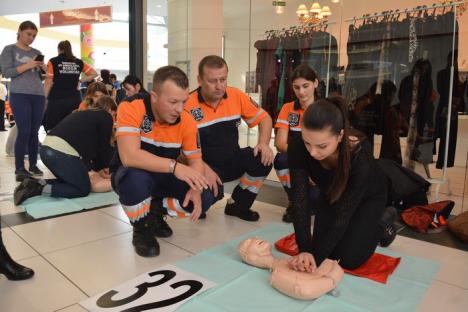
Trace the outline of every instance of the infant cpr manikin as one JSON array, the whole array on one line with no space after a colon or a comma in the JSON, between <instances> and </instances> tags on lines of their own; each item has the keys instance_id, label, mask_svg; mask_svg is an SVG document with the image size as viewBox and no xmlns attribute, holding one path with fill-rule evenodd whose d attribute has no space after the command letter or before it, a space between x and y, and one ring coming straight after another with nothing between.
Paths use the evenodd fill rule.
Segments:
<instances>
[{"instance_id":1,"label":"infant cpr manikin","mask_svg":"<svg viewBox=\"0 0 468 312\"><path fill-rule=\"evenodd\" d=\"M288 267L287 259L278 259L274 258L271 252L271 245L267 242L256 237L245 239L240 243L238 247L239 254L243 261L250 265L271 270L270 284L276 289L284 294L297 299L306 300L310 300L315 299L335 289L343 276L344 272L336 260L325 259L315 271L311 273L295 271Z\"/></svg>"}]
</instances>

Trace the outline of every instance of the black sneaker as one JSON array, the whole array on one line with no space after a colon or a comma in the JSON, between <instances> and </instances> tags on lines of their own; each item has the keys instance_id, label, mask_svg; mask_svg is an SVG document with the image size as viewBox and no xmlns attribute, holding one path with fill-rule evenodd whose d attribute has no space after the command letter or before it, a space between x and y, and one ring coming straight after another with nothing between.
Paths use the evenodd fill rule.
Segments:
<instances>
[{"instance_id":1,"label":"black sneaker","mask_svg":"<svg viewBox=\"0 0 468 312\"><path fill-rule=\"evenodd\" d=\"M292 206L292 202L289 202L288 207L286 209L285 213L283 214L282 221L286 223L290 223L293 222Z\"/></svg>"},{"instance_id":2,"label":"black sneaker","mask_svg":"<svg viewBox=\"0 0 468 312\"><path fill-rule=\"evenodd\" d=\"M32 178L26 178L15 188L14 193L14 203L15 205L19 205L29 198L41 195L44 186L41 184L36 180Z\"/></svg>"},{"instance_id":3,"label":"black sneaker","mask_svg":"<svg viewBox=\"0 0 468 312\"><path fill-rule=\"evenodd\" d=\"M33 166L29 168L29 172L34 176L43 176L43 174L44 174L42 170L40 170L37 166Z\"/></svg>"},{"instance_id":4,"label":"black sneaker","mask_svg":"<svg viewBox=\"0 0 468 312\"><path fill-rule=\"evenodd\" d=\"M225 207L224 213L227 215L234 216L246 221L258 221L260 216L259 216L258 212L250 210L251 209L243 209L237 206L235 202L231 203L227 203Z\"/></svg>"},{"instance_id":5,"label":"black sneaker","mask_svg":"<svg viewBox=\"0 0 468 312\"><path fill-rule=\"evenodd\" d=\"M398 213L394 207L390 206L389 206L387 207L386 207L383 213L381 220L379 224L383 228L383 232L382 237L380 241L380 246L383 247L387 247L392 243L396 236L396 232L395 221L396 223L398 217Z\"/></svg>"},{"instance_id":6,"label":"black sneaker","mask_svg":"<svg viewBox=\"0 0 468 312\"><path fill-rule=\"evenodd\" d=\"M154 257L160 255L160 248L159 244L157 240L154 236L154 225L150 224L146 219L141 221L137 221L133 226L133 234L132 243L137 254L143 257Z\"/></svg>"},{"instance_id":7,"label":"black sneaker","mask_svg":"<svg viewBox=\"0 0 468 312\"><path fill-rule=\"evenodd\" d=\"M173 231L165 220L166 216L162 214L156 214L154 218L153 224L155 225L155 230L154 230L156 238L157 237L166 238L171 236L173 235Z\"/></svg>"},{"instance_id":8,"label":"black sneaker","mask_svg":"<svg viewBox=\"0 0 468 312\"><path fill-rule=\"evenodd\" d=\"M28 172L25 168L21 168L15 171L16 178L16 181L21 182L26 178L28 178L32 176L30 172Z\"/></svg>"}]
</instances>

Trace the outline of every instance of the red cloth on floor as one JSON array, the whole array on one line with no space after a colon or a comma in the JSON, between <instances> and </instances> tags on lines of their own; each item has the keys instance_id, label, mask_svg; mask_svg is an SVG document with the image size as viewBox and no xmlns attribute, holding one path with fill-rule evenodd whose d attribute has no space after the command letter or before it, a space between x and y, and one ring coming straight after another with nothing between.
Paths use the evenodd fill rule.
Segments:
<instances>
[{"instance_id":1,"label":"red cloth on floor","mask_svg":"<svg viewBox=\"0 0 468 312\"><path fill-rule=\"evenodd\" d=\"M386 283L389 277L395 270L399 264L401 259L377 253L374 253L365 263L358 268L353 270L344 270L346 273L361 277L370 279L377 282ZM293 233L282 238L275 243L275 248L279 251L287 254L293 256L299 253L295 238L295 234Z\"/></svg>"}]
</instances>

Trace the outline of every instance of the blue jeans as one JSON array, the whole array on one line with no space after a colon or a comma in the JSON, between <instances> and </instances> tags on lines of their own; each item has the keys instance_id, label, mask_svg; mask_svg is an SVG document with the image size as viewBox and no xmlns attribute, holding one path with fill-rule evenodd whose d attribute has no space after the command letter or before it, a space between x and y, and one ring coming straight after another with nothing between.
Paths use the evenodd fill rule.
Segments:
<instances>
[{"instance_id":1,"label":"blue jeans","mask_svg":"<svg viewBox=\"0 0 468 312\"><path fill-rule=\"evenodd\" d=\"M15 166L17 170L24 168L24 157L27 150L29 157L29 166L31 167L36 165L37 161L38 147L39 143L38 136L38 131L42 122L45 104L45 96L17 93L10 93L10 103L14 116L15 121L17 126L18 134L15 145Z\"/></svg>"},{"instance_id":2,"label":"blue jeans","mask_svg":"<svg viewBox=\"0 0 468 312\"><path fill-rule=\"evenodd\" d=\"M57 179L53 179L47 180L47 183L52 185L51 197L55 197L72 198L88 196L91 191L91 185L86 164L78 157L66 154L56 150L48 146L41 146L40 152L41 160L51 172L55 175Z\"/></svg>"}]
</instances>

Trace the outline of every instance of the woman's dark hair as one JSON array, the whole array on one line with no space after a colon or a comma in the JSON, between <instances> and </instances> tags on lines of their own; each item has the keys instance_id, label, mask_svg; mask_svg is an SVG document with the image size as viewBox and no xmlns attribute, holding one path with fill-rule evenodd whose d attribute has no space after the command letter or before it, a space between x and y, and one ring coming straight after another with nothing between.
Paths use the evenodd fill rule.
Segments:
<instances>
[{"instance_id":1,"label":"woman's dark hair","mask_svg":"<svg viewBox=\"0 0 468 312\"><path fill-rule=\"evenodd\" d=\"M126 84L129 84L135 87L138 83L140 86L140 93L148 93L144 88L142 83L140 79L137 77L133 75L127 75L121 83L122 87Z\"/></svg>"},{"instance_id":2,"label":"woman's dark hair","mask_svg":"<svg viewBox=\"0 0 468 312\"><path fill-rule=\"evenodd\" d=\"M38 29L36 25L32 22L28 20L23 22L19 25L18 32L25 31L23 30L32 29L38 31ZM19 33L17 35L17 41L19 38Z\"/></svg>"},{"instance_id":3,"label":"woman's dark hair","mask_svg":"<svg viewBox=\"0 0 468 312\"><path fill-rule=\"evenodd\" d=\"M351 153L349 141L349 125L345 107L345 101L341 96L317 100L314 104L309 106L304 113L303 122L304 129L311 130L322 130L329 129L335 135L339 135L343 129L343 135L342 140L339 144L339 152L337 168L330 186L326 193L330 203L336 202L344 192L348 182L351 165Z\"/></svg>"},{"instance_id":4,"label":"woman's dark hair","mask_svg":"<svg viewBox=\"0 0 468 312\"><path fill-rule=\"evenodd\" d=\"M295 68L291 74L290 79L291 82L299 78L302 78L306 80L314 82L319 79L318 75L316 73L311 67L306 64L301 64ZM317 89L319 88L315 88L314 95L315 101L319 98L318 90Z\"/></svg>"},{"instance_id":5,"label":"woman's dark hair","mask_svg":"<svg viewBox=\"0 0 468 312\"><path fill-rule=\"evenodd\" d=\"M111 83L110 80L110 71L106 69L102 69L100 72L100 77L101 75L102 80L105 84L109 84Z\"/></svg>"},{"instance_id":6,"label":"woman's dark hair","mask_svg":"<svg viewBox=\"0 0 468 312\"><path fill-rule=\"evenodd\" d=\"M68 61L73 61L75 60L75 56L74 56L72 51L72 47L69 41L67 40L63 41L61 41L58 45L58 49L65 55L65 59Z\"/></svg>"}]
</instances>

